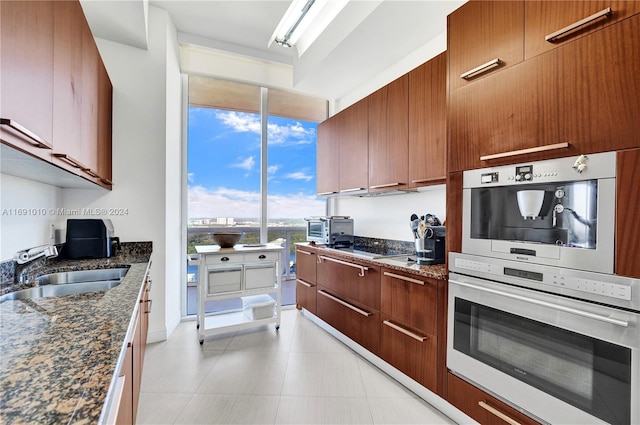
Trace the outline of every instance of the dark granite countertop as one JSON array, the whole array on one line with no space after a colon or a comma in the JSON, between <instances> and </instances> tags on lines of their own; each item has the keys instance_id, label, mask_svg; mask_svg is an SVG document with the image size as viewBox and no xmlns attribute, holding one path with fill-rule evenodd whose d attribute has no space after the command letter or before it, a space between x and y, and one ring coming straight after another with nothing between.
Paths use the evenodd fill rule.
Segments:
<instances>
[{"instance_id":1,"label":"dark granite countertop","mask_svg":"<svg viewBox=\"0 0 640 425\"><path fill-rule=\"evenodd\" d=\"M39 268L37 275L62 271L128 266L129 270L120 285L107 291L43 298L5 301L0 304L0 417L3 424L98 424L103 409L107 404L110 387L119 362L131 319L137 308L137 302L151 254L151 243L141 243L144 249L133 249L110 258L89 260L48 260Z\"/></svg>"},{"instance_id":2,"label":"dark granite countertop","mask_svg":"<svg viewBox=\"0 0 640 425\"><path fill-rule=\"evenodd\" d=\"M439 280L447 280L447 269L445 264L433 265L425 265L409 264L387 258L371 259L362 258L349 253L348 251L341 251L329 248L323 245L313 245L309 243L297 243L296 246L304 247L319 254L324 254L353 261L367 265L383 267L397 271L406 272L428 278Z\"/></svg>"}]
</instances>

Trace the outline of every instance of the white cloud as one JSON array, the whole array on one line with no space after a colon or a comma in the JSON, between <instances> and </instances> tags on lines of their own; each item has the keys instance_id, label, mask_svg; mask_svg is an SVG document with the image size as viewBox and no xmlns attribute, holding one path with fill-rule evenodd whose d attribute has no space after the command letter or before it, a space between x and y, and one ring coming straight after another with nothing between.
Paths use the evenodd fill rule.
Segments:
<instances>
[{"instance_id":1,"label":"white cloud","mask_svg":"<svg viewBox=\"0 0 640 425\"><path fill-rule=\"evenodd\" d=\"M189 183L192 183L194 180L194 173L187 173L187 179Z\"/></svg>"},{"instance_id":2,"label":"white cloud","mask_svg":"<svg viewBox=\"0 0 640 425\"><path fill-rule=\"evenodd\" d=\"M284 176L287 178L297 180L302 180L309 181L313 179L313 176L300 171L296 172L290 173Z\"/></svg>"},{"instance_id":3,"label":"white cloud","mask_svg":"<svg viewBox=\"0 0 640 425\"><path fill-rule=\"evenodd\" d=\"M238 163L230 165L233 167L244 169L248 171L250 171L254 168L255 162L255 160L253 156L251 156Z\"/></svg>"},{"instance_id":4,"label":"white cloud","mask_svg":"<svg viewBox=\"0 0 640 425\"><path fill-rule=\"evenodd\" d=\"M274 174L279 170L280 166L278 165L272 165L267 168L268 175L269 174Z\"/></svg>"},{"instance_id":5,"label":"white cloud","mask_svg":"<svg viewBox=\"0 0 640 425\"><path fill-rule=\"evenodd\" d=\"M308 144L312 142L315 137L315 129L305 129L299 121L285 126L271 123L267 125L268 136L267 137L270 145L291 145ZM234 131L239 132L249 132L260 135L262 130L260 116L255 114L245 113L233 111L217 111L215 116Z\"/></svg>"},{"instance_id":6,"label":"white cloud","mask_svg":"<svg viewBox=\"0 0 640 425\"><path fill-rule=\"evenodd\" d=\"M208 189L201 186L188 186L188 217L258 217L260 208L260 192L250 192L224 188ZM268 213L270 217L287 218L301 217L325 214L325 200L318 200L315 195L307 195L300 193L287 195L268 195Z\"/></svg>"}]
</instances>

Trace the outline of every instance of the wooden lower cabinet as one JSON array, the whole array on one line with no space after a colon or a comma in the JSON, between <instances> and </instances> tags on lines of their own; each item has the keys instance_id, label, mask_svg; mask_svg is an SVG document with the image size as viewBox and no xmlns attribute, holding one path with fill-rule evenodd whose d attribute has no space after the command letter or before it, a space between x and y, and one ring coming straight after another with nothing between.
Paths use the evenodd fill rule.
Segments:
<instances>
[{"instance_id":1,"label":"wooden lower cabinet","mask_svg":"<svg viewBox=\"0 0 640 425\"><path fill-rule=\"evenodd\" d=\"M317 265L317 284L327 289L333 294L353 300L374 310L380 310L380 267L372 266L363 264L356 261L349 261L324 255L318 255L319 261Z\"/></svg>"},{"instance_id":2,"label":"wooden lower cabinet","mask_svg":"<svg viewBox=\"0 0 640 425\"><path fill-rule=\"evenodd\" d=\"M118 404L116 420L115 424L130 424L134 423L133 406L133 387L132 382L133 360L133 344L129 341L127 348L125 358L119 374L120 383L122 386L122 390ZM115 399L112 403L116 403Z\"/></svg>"},{"instance_id":3,"label":"wooden lower cabinet","mask_svg":"<svg viewBox=\"0 0 640 425\"><path fill-rule=\"evenodd\" d=\"M371 352L376 355L380 355L380 312L376 310L351 300L340 297L327 288L318 285L317 302L317 316Z\"/></svg>"},{"instance_id":4,"label":"wooden lower cabinet","mask_svg":"<svg viewBox=\"0 0 640 425\"><path fill-rule=\"evenodd\" d=\"M533 425L538 423L529 417L493 397L451 373L448 373L447 401L481 424L486 425L497 425L512 424Z\"/></svg>"},{"instance_id":5,"label":"wooden lower cabinet","mask_svg":"<svg viewBox=\"0 0 640 425\"><path fill-rule=\"evenodd\" d=\"M437 384L437 336L409 326L383 314L381 330L381 358L431 391L436 392Z\"/></svg>"},{"instance_id":6,"label":"wooden lower cabinet","mask_svg":"<svg viewBox=\"0 0 640 425\"><path fill-rule=\"evenodd\" d=\"M303 308L316 315L316 270L317 256L315 252L298 248L296 250L296 306L299 310Z\"/></svg>"}]
</instances>

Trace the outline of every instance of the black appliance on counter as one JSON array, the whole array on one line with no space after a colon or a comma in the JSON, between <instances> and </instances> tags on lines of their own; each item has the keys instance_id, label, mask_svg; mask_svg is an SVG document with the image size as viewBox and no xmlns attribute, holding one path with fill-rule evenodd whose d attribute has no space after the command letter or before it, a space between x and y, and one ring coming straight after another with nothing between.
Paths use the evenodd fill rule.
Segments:
<instances>
[{"instance_id":1,"label":"black appliance on counter","mask_svg":"<svg viewBox=\"0 0 640 425\"><path fill-rule=\"evenodd\" d=\"M66 240L63 252L65 258L77 259L100 258L111 257L115 251L115 247L119 248L119 238L113 236L114 232L113 226L110 219L67 219Z\"/></svg>"},{"instance_id":2,"label":"black appliance on counter","mask_svg":"<svg viewBox=\"0 0 640 425\"><path fill-rule=\"evenodd\" d=\"M424 233L424 238L420 238L416 239L416 248L417 264L424 265L428 265L443 264L445 261L445 226L427 226Z\"/></svg>"}]
</instances>

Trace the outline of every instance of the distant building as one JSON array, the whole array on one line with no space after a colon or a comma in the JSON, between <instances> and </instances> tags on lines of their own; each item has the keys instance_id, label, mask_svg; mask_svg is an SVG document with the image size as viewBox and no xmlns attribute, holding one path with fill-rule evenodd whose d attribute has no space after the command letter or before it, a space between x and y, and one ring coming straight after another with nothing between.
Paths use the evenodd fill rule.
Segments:
<instances>
[{"instance_id":1,"label":"distant building","mask_svg":"<svg viewBox=\"0 0 640 425\"><path fill-rule=\"evenodd\" d=\"M220 217L216 219L216 224L219 225L223 225L232 226L236 223L235 222L234 218L230 217Z\"/></svg>"}]
</instances>

